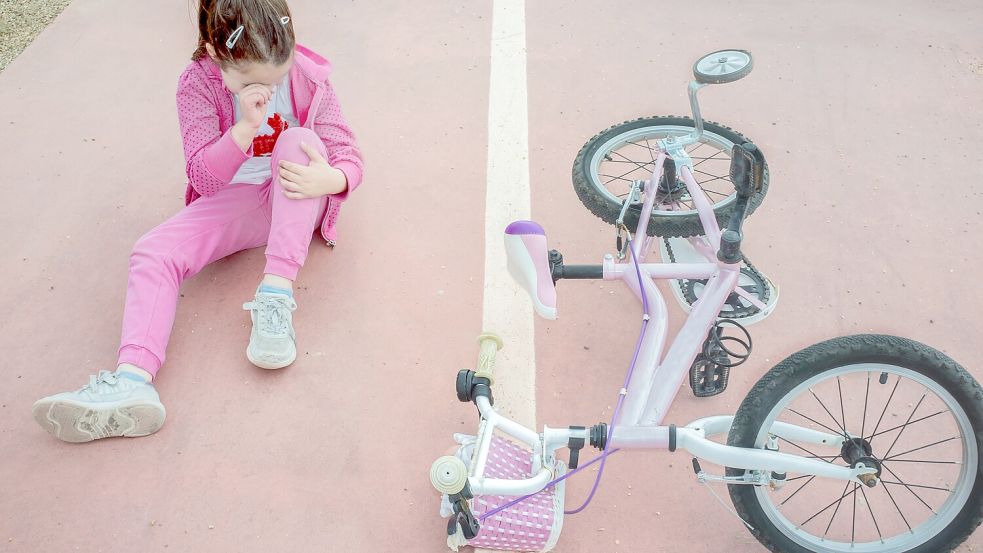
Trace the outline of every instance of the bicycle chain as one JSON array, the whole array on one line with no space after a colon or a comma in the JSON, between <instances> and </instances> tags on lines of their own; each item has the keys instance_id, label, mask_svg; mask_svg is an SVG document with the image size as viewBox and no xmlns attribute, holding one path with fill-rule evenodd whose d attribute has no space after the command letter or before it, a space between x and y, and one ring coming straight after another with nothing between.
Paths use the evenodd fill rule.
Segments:
<instances>
[{"instance_id":1,"label":"bicycle chain","mask_svg":"<svg viewBox=\"0 0 983 553\"><path fill-rule=\"evenodd\" d=\"M770 298L770 289L768 285L768 281L761 272L756 269L756 268L742 252L742 262L750 273L762 283L763 287L762 293L758 298L761 303L766 304ZM693 290L695 283L705 283L705 281L692 279L676 279L676 283L685 301L692 306L698 299ZM738 319L751 316L761 311L759 307L752 305L739 308L735 307L733 311L728 314L728 318ZM664 237L663 241L671 263L677 263L669 239Z\"/></svg>"}]
</instances>

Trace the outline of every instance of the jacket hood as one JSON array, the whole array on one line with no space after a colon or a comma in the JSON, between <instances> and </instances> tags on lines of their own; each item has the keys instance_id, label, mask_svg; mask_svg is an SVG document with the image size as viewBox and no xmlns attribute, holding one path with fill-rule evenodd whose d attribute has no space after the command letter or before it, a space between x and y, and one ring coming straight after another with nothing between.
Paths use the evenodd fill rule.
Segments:
<instances>
[{"instance_id":1,"label":"jacket hood","mask_svg":"<svg viewBox=\"0 0 983 553\"><path fill-rule=\"evenodd\" d=\"M320 83L324 82L332 70L332 64L325 58L302 45L298 44L295 47L295 66L303 72L314 81Z\"/></svg>"}]
</instances>

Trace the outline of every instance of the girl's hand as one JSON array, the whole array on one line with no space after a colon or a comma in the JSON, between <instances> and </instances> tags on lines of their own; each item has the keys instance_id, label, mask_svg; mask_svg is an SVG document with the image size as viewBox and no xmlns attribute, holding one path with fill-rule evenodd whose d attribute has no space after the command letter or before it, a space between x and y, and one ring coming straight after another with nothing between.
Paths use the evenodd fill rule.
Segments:
<instances>
[{"instance_id":1,"label":"girl's hand","mask_svg":"<svg viewBox=\"0 0 983 553\"><path fill-rule=\"evenodd\" d=\"M311 162L306 166L288 161L280 161L278 170L281 184L284 189L285 196L291 199L317 198L322 196L341 193L347 188L347 178L341 170L331 167L316 149L305 143L301 143L301 147L308 156Z\"/></svg>"},{"instance_id":2,"label":"girl's hand","mask_svg":"<svg viewBox=\"0 0 983 553\"><path fill-rule=\"evenodd\" d=\"M243 88L238 94L239 102L242 115L241 121L245 121L248 126L257 130L267 119L267 105L272 97L273 92L272 88L262 84L250 84Z\"/></svg>"}]
</instances>

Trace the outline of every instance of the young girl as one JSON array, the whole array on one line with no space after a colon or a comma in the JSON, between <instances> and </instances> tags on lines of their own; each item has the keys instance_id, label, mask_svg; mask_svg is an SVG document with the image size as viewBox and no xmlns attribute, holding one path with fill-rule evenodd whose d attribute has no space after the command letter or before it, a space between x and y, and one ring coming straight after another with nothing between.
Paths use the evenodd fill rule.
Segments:
<instances>
[{"instance_id":1,"label":"young girl","mask_svg":"<svg viewBox=\"0 0 983 553\"><path fill-rule=\"evenodd\" d=\"M164 361L181 283L213 261L245 249L266 245L266 267L253 301L243 304L254 323L245 356L259 368L276 369L288 366L297 358L291 312L297 308L291 287L307 256L313 232L318 228L329 245L334 245L339 207L362 180L362 158L327 77L331 68L328 61L296 43L289 11L284 0L199 0L199 45L178 83L177 104L188 178L186 208L139 239L132 252L117 371L102 371L80 389L43 398L32 407L35 420L50 433L72 443L114 436L145 436L161 428L166 413L152 382Z\"/></svg>"}]
</instances>

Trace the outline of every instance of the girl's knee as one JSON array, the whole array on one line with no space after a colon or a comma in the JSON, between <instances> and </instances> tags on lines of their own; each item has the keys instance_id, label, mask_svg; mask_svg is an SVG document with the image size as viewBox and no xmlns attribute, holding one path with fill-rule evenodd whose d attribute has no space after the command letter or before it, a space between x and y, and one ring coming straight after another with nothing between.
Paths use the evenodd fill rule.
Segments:
<instances>
[{"instance_id":1,"label":"girl's knee","mask_svg":"<svg viewBox=\"0 0 983 553\"><path fill-rule=\"evenodd\" d=\"M322 155L326 154L321 140L313 130L305 127L292 127L282 132L279 136L273 150L271 158L275 161L284 160L307 165L310 160L309 156L301 149L301 144L305 143L310 146L321 151Z\"/></svg>"},{"instance_id":2,"label":"girl's knee","mask_svg":"<svg viewBox=\"0 0 983 553\"><path fill-rule=\"evenodd\" d=\"M131 268L138 267L148 267L169 268L184 270L187 263L183 262L183 257L178 250L179 243L171 236L158 227L148 232L138 239L134 245L130 256Z\"/></svg>"},{"instance_id":3,"label":"girl's knee","mask_svg":"<svg viewBox=\"0 0 983 553\"><path fill-rule=\"evenodd\" d=\"M313 145L316 145L320 140L316 133L312 130L306 127L293 127L287 129L280 133L274 146L273 155L277 155L278 151L282 152L285 148L302 153L300 146L302 142Z\"/></svg>"},{"instance_id":4,"label":"girl's knee","mask_svg":"<svg viewBox=\"0 0 983 553\"><path fill-rule=\"evenodd\" d=\"M309 137L317 138L317 134L311 129L307 127L291 127L281 132L280 136L278 138L278 142L285 139L301 141L299 140L305 140Z\"/></svg>"},{"instance_id":5,"label":"girl's knee","mask_svg":"<svg viewBox=\"0 0 983 553\"><path fill-rule=\"evenodd\" d=\"M148 254L160 248L161 240L160 233L158 232L158 228L154 228L141 236L134 244L131 256Z\"/></svg>"}]
</instances>

